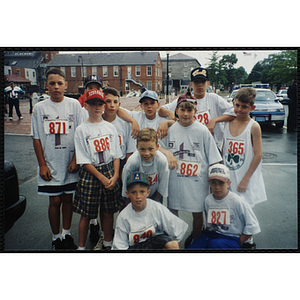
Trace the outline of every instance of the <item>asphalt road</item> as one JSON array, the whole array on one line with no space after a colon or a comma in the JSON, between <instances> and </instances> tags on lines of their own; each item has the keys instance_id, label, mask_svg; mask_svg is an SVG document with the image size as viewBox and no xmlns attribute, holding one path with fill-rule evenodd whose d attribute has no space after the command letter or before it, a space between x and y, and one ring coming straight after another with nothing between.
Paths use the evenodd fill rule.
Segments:
<instances>
[{"instance_id":1,"label":"asphalt road","mask_svg":"<svg viewBox=\"0 0 300 300\"><path fill-rule=\"evenodd\" d=\"M287 133L286 128L278 129L273 126L262 126L263 156L263 161L262 170L268 198L268 201L259 204L254 207L254 211L260 223L261 228L261 232L254 237L255 242L258 250L285 251L298 249L298 234L297 230L298 226L297 211L297 133ZM46 251L50 250L51 244L51 232L48 220L47 210L48 208L48 197L37 194L36 174L37 170L37 162L32 145L32 140L30 136L9 135L5 135L4 141L5 155L5 159L11 160L15 165L19 174L20 184L20 193L27 196L27 207L23 216L15 223L13 227L5 236L5 251ZM78 240L78 229L79 215L74 214L72 224L72 234L76 243ZM192 218L190 213L180 212L180 216L190 225L184 239L189 235L192 224ZM88 242L87 249L92 249L92 245Z\"/></svg>"}]
</instances>

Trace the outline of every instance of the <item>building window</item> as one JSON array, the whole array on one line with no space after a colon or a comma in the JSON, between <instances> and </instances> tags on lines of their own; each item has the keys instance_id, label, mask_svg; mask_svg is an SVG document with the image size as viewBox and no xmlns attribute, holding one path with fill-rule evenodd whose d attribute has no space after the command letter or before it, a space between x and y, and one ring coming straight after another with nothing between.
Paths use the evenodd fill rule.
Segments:
<instances>
[{"instance_id":1,"label":"building window","mask_svg":"<svg viewBox=\"0 0 300 300\"><path fill-rule=\"evenodd\" d=\"M152 67L151 66L147 66L147 76L152 76Z\"/></svg>"},{"instance_id":2,"label":"building window","mask_svg":"<svg viewBox=\"0 0 300 300\"><path fill-rule=\"evenodd\" d=\"M188 67L188 62L184 62L184 67Z\"/></svg>"},{"instance_id":3,"label":"building window","mask_svg":"<svg viewBox=\"0 0 300 300\"><path fill-rule=\"evenodd\" d=\"M28 79L29 75L29 72L27 70L26 72L26 76Z\"/></svg>"},{"instance_id":4,"label":"building window","mask_svg":"<svg viewBox=\"0 0 300 300\"><path fill-rule=\"evenodd\" d=\"M60 70L65 74L66 74L65 71L65 67L60 67Z\"/></svg>"},{"instance_id":5,"label":"building window","mask_svg":"<svg viewBox=\"0 0 300 300\"><path fill-rule=\"evenodd\" d=\"M108 77L108 71L107 66L103 66L103 77Z\"/></svg>"},{"instance_id":6,"label":"building window","mask_svg":"<svg viewBox=\"0 0 300 300\"><path fill-rule=\"evenodd\" d=\"M17 75L21 76L20 75L20 69L17 69Z\"/></svg>"},{"instance_id":7,"label":"building window","mask_svg":"<svg viewBox=\"0 0 300 300\"><path fill-rule=\"evenodd\" d=\"M87 76L86 73L86 67L83 67L83 72L82 77L86 77Z\"/></svg>"},{"instance_id":8,"label":"building window","mask_svg":"<svg viewBox=\"0 0 300 300\"><path fill-rule=\"evenodd\" d=\"M76 77L76 67L71 67L71 77Z\"/></svg>"},{"instance_id":9,"label":"building window","mask_svg":"<svg viewBox=\"0 0 300 300\"><path fill-rule=\"evenodd\" d=\"M136 76L140 76L141 74L141 67L140 66L136 66Z\"/></svg>"},{"instance_id":10,"label":"building window","mask_svg":"<svg viewBox=\"0 0 300 300\"><path fill-rule=\"evenodd\" d=\"M114 77L118 77L119 73L118 66L114 66L113 68L114 72L113 75L114 73Z\"/></svg>"},{"instance_id":11,"label":"building window","mask_svg":"<svg viewBox=\"0 0 300 300\"><path fill-rule=\"evenodd\" d=\"M147 88L148 90L152 90L152 82L151 81L147 81Z\"/></svg>"},{"instance_id":12,"label":"building window","mask_svg":"<svg viewBox=\"0 0 300 300\"><path fill-rule=\"evenodd\" d=\"M184 71L184 76L185 78L188 77L188 72L186 71Z\"/></svg>"},{"instance_id":13,"label":"building window","mask_svg":"<svg viewBox=\"0 0 300 300\"><path fill-rule=\"evenodd\" d=\"M48 59L48 54L45 54L45 58Z\"/></svg>"},{"instance_id":14,"label":"building window","mask_svg":"<svg viewBox=\"0 0 300 300\"><path fill-rule=\"evenodd\" d=\"M34 70L32 74L33 78L35 78L35 74Z\"/></svg>"},{"instance_id":15,"label":"building window","mask_svg":"<svg viewBox=\"0 0 300 300\"><path fill-rule=\"evenodd\" d=\"M97 67L92 67L92 75L97 75Z\"/></svg>"}]
</instances>

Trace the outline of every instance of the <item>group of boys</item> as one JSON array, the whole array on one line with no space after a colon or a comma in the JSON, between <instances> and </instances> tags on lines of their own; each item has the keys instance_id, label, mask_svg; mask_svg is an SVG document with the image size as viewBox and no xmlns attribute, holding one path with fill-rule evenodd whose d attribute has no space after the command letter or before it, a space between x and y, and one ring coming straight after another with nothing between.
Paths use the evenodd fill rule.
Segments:
<instances>
[{"instance_id":1,"label":"group of boys","mask_svg":"<svg viewBox=\"0 0 300 300\"><path fill-rule=\"evenodd\" d=\"M254 109L255 90L247 88L240 91L232 106L216 94L205 92L209 85L208 71L200 67L191 71L191 87L193 91L182 95L171 103L161 107L157 94L153 91L146 90L139 100L142 111L129 111L120 107L120 97L117 90L110 88L102 90L102 79L95 75L86 77L84 103L65 97L63 92L67 87L64 73L57 69L48 70L46 86L51 98L37 104L34 108L32 119L32 138L39 166L38 177L38 193L49 195L49 219L53 235L52 248L84 250L89 230L91 239L98 241L95 250L106 249L126 250L131 249L178 249L188 227L187 223L179 218L179 211L191 212L193 217L192 230L185 243L187 249L224 248L240 248L248 242L253 243L252 236L260 231L259 224L250 206L266 200L266 196L261 171L261 134L259 125L249 117L249 112ZM73 211L80 214L78 248L74 243L70 230ZM62 233L60 233L60 208L62 212ZM99 213L102 233L98 233L100 227L97 220ZM114 231L114 215L119 212ZM206 225L203 231L203 215L205 211ZM163 197L167 198L167 208L163 204Z\"/></svg>"}]
</instances>

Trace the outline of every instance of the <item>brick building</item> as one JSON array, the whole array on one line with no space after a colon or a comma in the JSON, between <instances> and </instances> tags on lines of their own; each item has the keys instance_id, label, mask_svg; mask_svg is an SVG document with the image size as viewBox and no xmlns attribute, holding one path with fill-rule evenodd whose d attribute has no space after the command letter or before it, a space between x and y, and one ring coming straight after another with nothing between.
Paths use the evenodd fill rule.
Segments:
<instances>
[{"instance_id":1,"label":"brick building","mask_svg":"<svg viewBox=\"0 0 300 300\"><path fill-rule=\"evenodd\" d=\"M131 90L140 90L144 86L148 89L158 91L162 91L162 73L163 67L159 52L153 52L142 51L138 52L134 52L86 53L75 52L66 54L62 53L55 55L48 65L48 68L60 68L66 75L66 79L68 82L67 94L82 92L83 81L86 76L93 75L97 75L102 78L103 84L109 83L110 87L116 88L123 95Z\"/></svg>"}]
</instances>

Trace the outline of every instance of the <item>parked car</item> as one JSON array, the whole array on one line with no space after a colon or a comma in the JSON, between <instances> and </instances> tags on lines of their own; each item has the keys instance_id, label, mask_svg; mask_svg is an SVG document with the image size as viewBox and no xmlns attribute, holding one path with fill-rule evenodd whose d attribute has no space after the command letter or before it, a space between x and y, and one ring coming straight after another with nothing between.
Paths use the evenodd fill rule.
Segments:
<instances>
[{"instance_id":1,"label":"parked car","mask_svg":"<svg viewBox=\"0 0 300 300\"><path fill-rule=\"evenodd\" d=\"M279 99L280 102L285 105L288 105L290 100L288 97L287 92L288 92L288 88L284 89L280 89L276 95Z\"/></svg>"},{"instance_id":2,"label":"parked car","mask_svg":"<svg viewBox=\"0 0 300 300\"><path fill-rule=\"evenodd\" d=\"M4 197L5 215L4 219L5 227L5 231L6 233L23 214L25 210L26 206L26 197L19 194L19 181L17 172L15 167L13 163L9 161L4 161Z\"/></svg>"},{"instance_id":3,"label":"parked car","mask_svg":"<svg viewBox=\"0 0 300 300\"><path fill-rule=\"evenodd\" d=\"M46 94L43 94L38 97L38 101L42 101L45 100L50 97L50 96Z\"/></svg>"},{"instance_id":4,"label":"parked car","mask_svg":"<svg viewBox=\"0 0 300 300\"><path fill-rule=\"evenodd\" d=\"M253 112L250 113L251 118L255 120L260 123L275 123L276 127L281 128L283 127L285 116L285 111L282 104L278 101L280 101L272 91L267 89L256 88L257 93L255 101L255 105L256 107ZM238 90L234 90L231 94L227 100L228 102L232 103L236 94Z\"/></svg>"},{"instance_id":5,"label":"parked car","mask_svg":"<svg viewBox=\"0 0 300 300\"><path fill-rule=\"evenodd\" d=\"M274 92L268 89L256 89L257 93L254 106L256 106L253 112L250 113L250 116L255 120L260 123L275 123L276 127L282 128L284 123L285 117L285 111L283 105L279 101Z\"/></svg>"}]
</instances>

